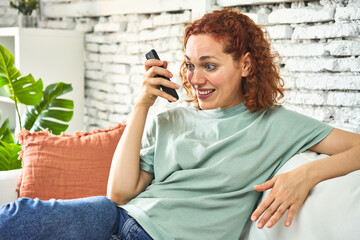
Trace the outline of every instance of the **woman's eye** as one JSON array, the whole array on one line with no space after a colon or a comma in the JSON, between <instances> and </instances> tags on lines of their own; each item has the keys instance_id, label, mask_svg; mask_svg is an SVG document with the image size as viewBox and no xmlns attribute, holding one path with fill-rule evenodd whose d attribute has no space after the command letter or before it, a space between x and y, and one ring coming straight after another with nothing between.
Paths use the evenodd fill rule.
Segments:
<instances>
[{"instance_id":1,"label":"woman's eye","mask_svg":"<svg viewBox=\"0 0 360 240\"><path fill-rule=\"evenodd\" d=\"M189 63L186 63L186 68L191 71L191 70L195 70L193 69L195 68L193 64Z\"/></svg>"},{"instance_id":2,"label":"woman's eye","mask_svg":"<svg viewBox=\"0 0 360 240\"><path fill-rule=\"evenodd\" d=\"M205 67L207 70L213 70L217 67L215 65L211 64L206 64Z\"/></svg>"}]
</instances>

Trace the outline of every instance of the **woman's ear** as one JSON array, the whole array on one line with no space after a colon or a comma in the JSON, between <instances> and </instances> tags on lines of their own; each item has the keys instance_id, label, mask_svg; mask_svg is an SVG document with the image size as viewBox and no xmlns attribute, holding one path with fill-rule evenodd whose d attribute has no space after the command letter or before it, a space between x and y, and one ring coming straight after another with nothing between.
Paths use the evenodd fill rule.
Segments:
<instances>
[{"instance_id":1,"label":"woman's ear","mask_svg":"<svg viewBox=\"0 0 360 240\"><path fill-rule=\"evenodd\" d=\"M251 65L251 55L248 51L241 59L241 63L242 77L247 77L249 74L252 66Z\"/></svg>"}]
</instances>

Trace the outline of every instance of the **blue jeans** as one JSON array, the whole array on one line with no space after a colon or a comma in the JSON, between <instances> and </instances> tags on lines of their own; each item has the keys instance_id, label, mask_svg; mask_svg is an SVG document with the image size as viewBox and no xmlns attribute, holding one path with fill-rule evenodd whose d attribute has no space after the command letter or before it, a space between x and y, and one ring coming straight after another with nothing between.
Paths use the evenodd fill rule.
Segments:
<instances>
[{"instance_id":1,"label":"blue jeans","mask_svg":"<svg viewBox=\"0 0 360 240\"><path fill-rule=\"evenodd\" d=\"M130 216L121 208L116 207L113 201L105 197L89 197L80 199L68 200L56 200L42 201L38 199L21 198L11 203L3 205L0 209L0 240L15 240L22 239L31 240L74 239L79 240L83 239L106 240L110 239L133 240L148 240L152 239L134 219Z\"/></svg>"}]
</instances>

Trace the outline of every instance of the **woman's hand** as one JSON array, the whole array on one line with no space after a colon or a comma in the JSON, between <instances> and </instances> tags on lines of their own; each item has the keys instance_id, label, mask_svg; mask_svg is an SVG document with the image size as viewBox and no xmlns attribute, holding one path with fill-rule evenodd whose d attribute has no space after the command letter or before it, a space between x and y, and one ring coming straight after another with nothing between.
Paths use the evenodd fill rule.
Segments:
<instances>
[{"instance_id":1,"label":"woman's hand","mask_svg":"<svg viewBox=\"0 0 360 240\"><path fill-rule=\"evenodd\" d=\"M162 97L170 101L175 102L177 99L166 93L160 90L160 85L175 89L178 89L180 86L168 80L161 77L157 77L157 75L165 76L169 78L173 77L172 73L166 69L168 64L164 61L153 59L145 61L145 68L146 72L143 77L143 81L140 95L137 101L137 104L141 104L147 107L149 107L153 105L155 101L158 96ZM164 68L160 67L164 65Z\"/></svg>"},{"instance_id":2,"label":"woman's hand","mask_svg":"<svg viewBox=\"0 0 360 240\"><path fill-rule=\"evenodd\" d=\"M290 226L295 214L299 208L304 202L310 191L315 184L311 179L305 166L300 167L287 173L281 174L260 185L255 185L254 188L257 191L264 191L271 189L270 193L266 197L260 204L251 216L251 220L255 221L263 214L257 225L260 230L265 226L270 228L278 222L287 210L288 210L285 226Z\"/></svg>"}]
</instances>

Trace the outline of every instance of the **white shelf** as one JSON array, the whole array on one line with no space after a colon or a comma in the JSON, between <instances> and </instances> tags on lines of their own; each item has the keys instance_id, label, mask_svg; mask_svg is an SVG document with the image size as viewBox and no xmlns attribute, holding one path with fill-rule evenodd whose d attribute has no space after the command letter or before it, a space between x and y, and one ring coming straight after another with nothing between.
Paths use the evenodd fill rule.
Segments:
<instances>
[{"instance_id":1,"label":"white shelf","mask_svg":"<svg viewBox=\"0 0 360 240\"><path fill-rule=\"evenodd\" d=\"M44 84L44 88L51 83L59 82L72 83L73 91L62 97L74 100L74 115L72 120L70 121L67 133L72 133L78 130L83 130L84 102L84 36L82 32L70 30L60 30L29 28L0 28L0 44L4 46L14 54L15 60L15 65L23 75L32 74L35 80L42 79ZM6 106L6 112L12 112L10 108L15 108L4 97L0 97L0 109L4 112Z\"/></svg>"}]
</instances>

